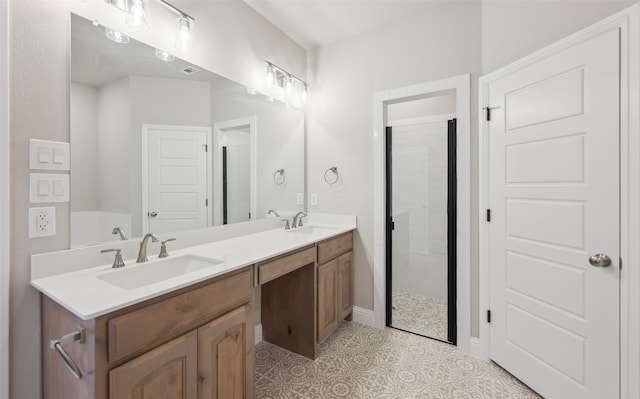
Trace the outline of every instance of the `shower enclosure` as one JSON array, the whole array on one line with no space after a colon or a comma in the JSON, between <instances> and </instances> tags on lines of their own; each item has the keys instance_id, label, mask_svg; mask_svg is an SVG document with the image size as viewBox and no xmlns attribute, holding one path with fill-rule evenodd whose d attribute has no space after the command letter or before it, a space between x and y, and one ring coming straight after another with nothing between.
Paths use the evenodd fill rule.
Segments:
<instances>
[{"instance_id":1,"label":"shower enclosure","mask_svg":"<svg viewBox=\"0 0 640 399\"><path fill-rule=\"evenodd\" d=\"M430 117L404 121L386 129L387 188L387 325L392 327L454 344L456 340L456 288L456 120L442 117Z\"/></svg>"}]
</instances>

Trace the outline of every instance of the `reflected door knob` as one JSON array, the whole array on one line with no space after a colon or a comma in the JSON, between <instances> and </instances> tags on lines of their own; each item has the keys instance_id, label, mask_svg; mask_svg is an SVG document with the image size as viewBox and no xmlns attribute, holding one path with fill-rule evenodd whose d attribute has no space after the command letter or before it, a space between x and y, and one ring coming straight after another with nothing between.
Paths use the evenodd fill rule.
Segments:
<instances>
[{"instance_id":1,"label":"reflected door knob","mask_svg":"<svg viewBox=\"0 0 640 399\"><path fill-rule=\"evenodd\" d=\"M597 267L609 267L612 263L611 258L605 254L595 254L589 257L589 262L592 266Z\"/></svg>"},{"instance_id":2,"label":"reflected door knob","mask_svg":"<svg viewBox=\"0 0 640 399\"><path fill-rule=\"evenodd\" d=\"M156 217L157 216L157 212L153 211L154 212L150 212L149 211L148 216L152 217Z\"/></svg>"}]
</instances>

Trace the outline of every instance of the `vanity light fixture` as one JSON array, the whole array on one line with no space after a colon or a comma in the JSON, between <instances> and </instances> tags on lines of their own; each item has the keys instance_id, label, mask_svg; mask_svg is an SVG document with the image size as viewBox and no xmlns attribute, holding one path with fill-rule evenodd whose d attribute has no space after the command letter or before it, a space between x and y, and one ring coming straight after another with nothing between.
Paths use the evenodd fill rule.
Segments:
<instances>
[{"instance_id":1,"label":"vanity light fixture","mask_svg":"<svg viewBox=\"0 0 640 399\"><path fill-rule=\"evenodd\" d=\"M176 20L176 34L175 47L183 51L189 51L193 49L193 36L194 20L189 18L185 16L179 16Z\"/></svg>"},{"instance_id":2,"label":"vanity light fixture","mask_svg":"<svg viewBox=\"0 0 640 399\"><path fill-rule=\"evenodd\" d=\"M304 81L283 69L268 61L265 61L266 67L266 78L268 86L275 85L284 89L289 97L293 94L294 83L300 87L300 93L302 101L305 102L307 96L308 84Z\"/></svg>"},{"instance_id":3,"label":"vanity light fixture","mask_svg":"<svg viewBox=\"0 0 640 399\"><path fill-rule=\"evenodd\" d=\"M126 23L136 29L141 30L146 30L150 28L149 8L149 0L127 0L127 9Z\"/></svg>"},{"instance_id":4,"label":"vanity light fixture","mask_svg":"<svg viewBox=\"0 0 640 399\"><path fill-rule=\"evenodd\" d=\"M163 61L169 62L173 62L175 60L175 56L174 56L170 53L166 51L159 49L155 48L155 54L157 58Z\"/></svg>"},{"instance_id":5,"label":"vanity light fixture","mask_svg":"<svg viewBox=\"0 0 640 399\"><path fill-rule=\"evenodd\" d=\"M106 3L115 7L126 13L126 20L127 24L137 29L149 29L150 25L150 0L104 0ZM153 0L177 15L176 24L176 39L175 44L177 48L185 51L193 50L193 32L195 19L188 14L164 0Z\"/></svg>"},{"instance_id":6,"label":"vanity light fixture","mask_svg":"<svg viewBox=\"0 0 640 399\"><path fill-rule=\"evenodd\" d=\"M118 31L108 28L106 28L106 37L111 40L117 43L122 44L126 44L130 42L130 40L129 36L125 35Z\"/></svg>"}]
</instances>

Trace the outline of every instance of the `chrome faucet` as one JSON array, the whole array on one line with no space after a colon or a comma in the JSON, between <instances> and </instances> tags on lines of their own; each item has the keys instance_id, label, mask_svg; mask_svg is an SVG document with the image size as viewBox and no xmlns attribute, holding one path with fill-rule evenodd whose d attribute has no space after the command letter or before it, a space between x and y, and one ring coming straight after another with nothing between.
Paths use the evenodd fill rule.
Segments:
<instances>
[{"instance_id":1,"label":"chrome faucet","mask_svg":"<svg viewBox=\"0 0 640 399\"><path fill-rule=\"evenodd\" d=\"M293 219L292 226L294 228L299 227L303 227L302 218L303 217L307 217L307 215L306 213L301 211L296 214Z\"/></svg>"},{"instance_id":2,"label":"chrome faucet","mask_svg":"<svg viewBox=\"0 0 640 399\"><path fill-rule=\"evenodd\" d=\"M153 243L158 241L158 237L151 233L149 233L145 235L140 243L140 247L136 263L141 263L146 262L148 261L147 254L147 245L149 238L151 238Z\"/></svg>"},{"instance_id":3,"label":"chrome faucet","mask_svg":"<svg viewBox=\"0 0 640 399\"><path fill-rule=\"evenodd\" d=\"M116 227L112 230L112 234L119 234L121 240L127 240L126 234L122 228L120 227Z\"/></svg>"},{"instance_id":4,"label":"chrome faucet","mask_svg":"<svg viewBox=\"0 0 640 399\"><path fill-rule=\"evenodd\" d=\"M271 209L267 211L267 215L272 214L276 217L280 217L280 214L276 211L272 209Z\"/></svg>"}]
</instances>

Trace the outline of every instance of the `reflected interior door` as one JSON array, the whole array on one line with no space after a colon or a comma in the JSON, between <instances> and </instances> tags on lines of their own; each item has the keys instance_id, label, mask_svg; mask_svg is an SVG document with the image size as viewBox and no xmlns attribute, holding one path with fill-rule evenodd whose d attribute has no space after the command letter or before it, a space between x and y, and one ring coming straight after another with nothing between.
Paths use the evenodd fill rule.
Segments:
<instances>
[{"instance_id":1,"label":"reflected interior door","mask_svg":"<svg viewBox=\"0 0 640 399\"><path fill-rule=\"evenodd\" d=\"M200 130L189 128L182 130L178 127L153 127L148 130L148 231L157 234L189 230L206 227L208 202L207 197L207 162L206 157L207 145L207 127Z\"/></svg>"},{"instance_id":2,"label":"reflected interior door","mask_svg":"<svg viewBox=\"0 0 640 399\"><path fill-rule=\"evenodd\" d=\"M491 108L495 107L488 123L489 135L490 252L489 256L491 293L490 352L491 358L546 398L619 398L619 298L620 292L619 249L620 245L619 102L620 90L619 31L615 29L581 42L491 82L488 88ZM612 260L609 267L595 267L590 264L590 255L604 253Z\"/></svg>"},{"instance_id":3,"label":"reflected interior door","mask_svg":"<svg viewBox=\"0 0 640 399\"><path fill-rule=\"evenodd\" d=\"M250 191L250 152L249 133L241 130L236 131L230 130L225 133L226 144L223 148L223 223L226 224L236 223L251 220Z\"/></svg>"}]
</instances>

